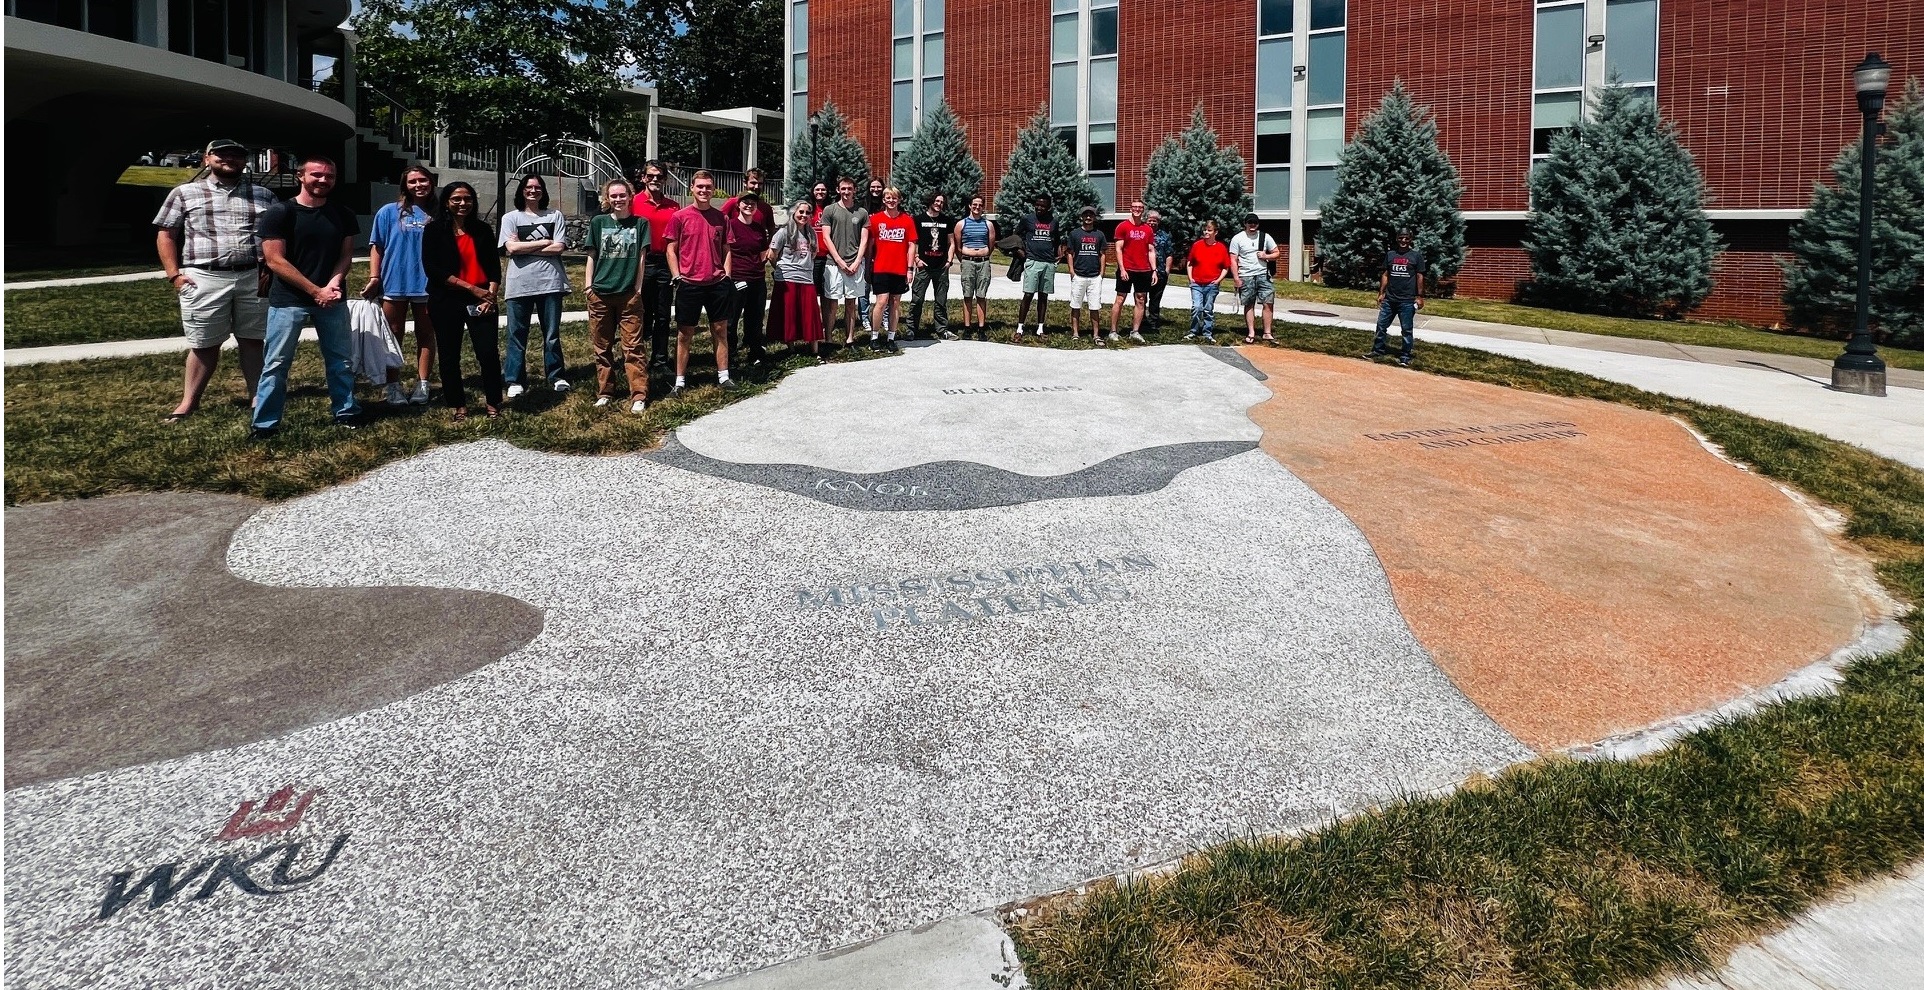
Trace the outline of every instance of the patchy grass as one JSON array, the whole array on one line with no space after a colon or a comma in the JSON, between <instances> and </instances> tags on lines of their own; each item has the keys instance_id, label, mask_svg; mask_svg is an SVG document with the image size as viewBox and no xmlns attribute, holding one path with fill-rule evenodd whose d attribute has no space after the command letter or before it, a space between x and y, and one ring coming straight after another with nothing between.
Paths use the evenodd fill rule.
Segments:
<instances>
[{"instance_id":1,"label":"patchy grass","mask_svg":"<svg viewBox=\"0 0 1924 990\"><path fill-rule=\"evenodd\" d=\"M157 276L151 280L49 288L8 290L5 294L4 347L28 347L174 337L181 335L177 294L165 280ZM351 265L348 281L350 290L357 293L366 281L367 266L364 262ZM580 257L567 257L572 285L581 285L586 261ZM586 306L579 291L569 299L579 306ZM135 271L157 270L157 263Z\"/></svg>"},{"instance_id":2,"label":"patchy grass","mask_svg":"<svg viewBox=\"0 0 1924 990\"><path fill-rule=\"evenodd\" d=\"M198 172L196 168L148 166L130 166L122 173L117 182L122 185L140 186L170 189L178 185L191 181Z\"/></svg>"},{"instance_id":3,"label":"patchy grass","mask_svg":"<svg viewBox=\"0 0 1924 990\"><path fill-rule=\"evenodd\" d=\"M1618 986L1715 965L1730 949L1852 883L1893 871L1924 854L1924 850L1924 620L1912 617L1910 643L1899 652L1855 664L1838 695L1783 703L1689 737L1667 751L1631 763L1538 760L1440 797L1406 799L1301 836L1239 840L1196 853L1170 873L1130 882L1101 882L1085 895L1044 898L1004 918L1039 990L1074 988L1415 987L1539 988ZM1924 474L1826 438L1743 415L1493 355L1431 345L1418 352L1419 369L1540 392L1614 401L1684 417L1732 456L1848 512L1850 537L1875 556L1887 587L1910 601L1924 600ZM1333 354L1355 354L1356 333L1292 327L1287 346Z\"/></svg>"}]
</instances>

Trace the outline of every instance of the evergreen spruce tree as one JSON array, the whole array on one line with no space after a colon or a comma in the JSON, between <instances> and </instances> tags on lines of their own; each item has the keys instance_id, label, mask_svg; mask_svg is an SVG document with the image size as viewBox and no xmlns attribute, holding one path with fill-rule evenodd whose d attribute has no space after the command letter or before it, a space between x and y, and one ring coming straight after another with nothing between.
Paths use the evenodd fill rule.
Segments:
<instances>
[{"instance_id":1,"label":"evergreen spruce tree","mask_svg":"<svg viewBox=\"0 0 1924 990\"><path fill-rule=\"evenodd\" d=\"M901 189L905 210L920 212L934 194L946 196L950 212L958 214L966 210L968 198L982 188L984 175L982 167L971 153L963 127L944 99L929 112L892 169L889 183Z\"/></svg>"},{"instance_id":2,"label":"evergreen spruce tree","mask_svg":"<svg viewBox=\"0 0 1924 990\"><path fill-rule=\"evenodd\" d=\"M1144 205L1161 213L1165 231L1170 234L1180 254L1201 235L1204 220L1215 219L1224 240L1241 230L1241 218L1252 210L1253 202L1244 182L1244 161L1235 145L1220 146L1218 134L1208 125L1200 102L1194 109L1190 126L1179 135L1166 136L1152 153L1146 166Z\"/></svg>"},{"instance_id":3,"label":"evergreen spruce tree","mask_svg":"<svg viewBox=\"0 0 1924 990\"><path fill-rule=\"evenodd\" d=\"M1704 183L1692 157L1678 140L1674 127L1660 118L1654 102L1613 84L1600 91L1587 119L1552 138L1550 154L1531 174L1530 187L1534 211L1527 223L1524 246L1533 259L1533 279L1527 293L1537 301L1554 307L1627 316L1676 318L1700 304L1712 290L1711 265L1720 245L1702 208Z\"/></svg>"},{"instance_id":4,"label":"evergreen spruce tree","mask_svg":"<svg viewBox=\"0 0 1924 990\"><path fill-rule=\"evenodd\" d=\"M1924 346L1924 87L1915 76L1907 82L1902 98L1890 105L1886 117L1887 131L1876 156L1870 303L1872 329L1886 342L1901 346ZM1861 161L1861 144L1853 141L1830 166L1835 185L1818 183L1807 215L1790 229L1793 261L1787 265L1784 301L1790 323L1800 328L1847 337L1855 325Z\"/></svg>"},{"instance_id":5,"label":"evergreen spruce tree","mask_svg":"<svg viewBox=\"0 0 1924 990\"><path fill-rule=\"evenodd\" d=\"M1032 210L1035 196L1045 192L1052 196L1054 213L1060 218L1074 218L1085 205L1105 209L1099 195L1072 150L1054 135L1045 107L1017 136L995 197L995 211L1005 219L1004 227L1012 231L1013 221Z\"/></svg>"},{"instance_id":6,"label":"evergreen spruce tree","mask_svg":"<svg viewBox=\"0 0 1924 990\"><path fill-rule=\"evenodd\" d=\"M1462 187L1457 170L1436 141L1436 127L1428 108L1416 105L1398 78L1375 112L1365 119L1339 158L1336 189L1321 209L1316 245L1325 283L1337 287L1374 289L1379 283L1385 251L1393 245L1396 230L1407 227L1414 235L1414 246L1424 254L1432 280L1452 280L1462 267L1465 251L1465 224L1459 209Z\"/></svg>"},{"instance_id":7,"label":"evergreen spruce tree","mask_svg":"<svg viewBox=\"0 0 1924 990\"><path fill-rule=\"evenodd\" d=\"M819 148L805 127L791 143L787 167L788 175L785 187L785 198L790 204L807 196L816 181L828 182L832 196L838 178L845 175L855 179L859 189L870 176L870 166L862 145L849 133L846 120L832 102L826 102L808 121L820 133Z\"/></svg>"}]
</instances>

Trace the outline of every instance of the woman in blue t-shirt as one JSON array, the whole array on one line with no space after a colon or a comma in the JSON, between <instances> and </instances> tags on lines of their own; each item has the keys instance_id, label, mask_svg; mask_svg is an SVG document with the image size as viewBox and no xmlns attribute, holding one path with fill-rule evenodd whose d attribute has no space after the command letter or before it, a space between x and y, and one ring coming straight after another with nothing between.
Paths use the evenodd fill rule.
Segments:
<instances>
[{"instance_id":1,"label":"woman in blue t-shirt","mask_svg":"<svg viewBox=\"0 0 1924 990\"><path fill-rule=\"evenodd\" d=\"M437 176L419 165L409 167L402 175L403 192L397 202L384 205L375 216L370 237L370 275L362 296L368 299L380 298L383 314L398 343L404 342L405 322L410 308L413 312L418 353L417 360L418 381L410 394L401 383L399 369L388 370L386 389L387 405L426 404L429 400L428 381L435 357L435 339L428 307L428 282L421 261L421 238L434 208Z\"/></svg>"}]
</instances>

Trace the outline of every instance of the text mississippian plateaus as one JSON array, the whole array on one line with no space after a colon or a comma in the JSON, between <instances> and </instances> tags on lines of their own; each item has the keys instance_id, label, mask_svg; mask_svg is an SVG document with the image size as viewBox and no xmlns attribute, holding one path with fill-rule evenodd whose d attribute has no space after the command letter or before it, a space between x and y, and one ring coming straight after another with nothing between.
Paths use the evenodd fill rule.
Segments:
<instances>
[{"instance_id":1,"label":"text mississippian plateaus","mask_svg":"<svg viewBox=\"0 0 1924 990\"><path fill-rule=\"evenodd\" d=\"M797 605L813 609L859 608L867 612L877 631L899 626L938 626L1060 609L1075 609L1134 597L1123 576L1158 569L1150 558L1136 554L1118 554L1110 558L1047 561L990 568L948 570L901 577L865 579L845 584L795 589Z\"/></svg>"}]
</instances>

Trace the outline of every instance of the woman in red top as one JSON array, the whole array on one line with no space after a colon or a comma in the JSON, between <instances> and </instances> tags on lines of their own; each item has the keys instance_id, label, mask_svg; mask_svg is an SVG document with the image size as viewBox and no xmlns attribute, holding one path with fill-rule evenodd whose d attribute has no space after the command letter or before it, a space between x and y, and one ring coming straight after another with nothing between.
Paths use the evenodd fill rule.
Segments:
<instances>
[{"instance_id":1,"label":"woman in red top","mask_svg":"<svg viewBox=\"0 0 1924 990\"><path fill-rule=\"evenodd\" d=\"M900 210L901 194L898 188L889 187L883 191L883 211L870 219L870 238L877 320L887 331L886 350L892 353L899 351L895 342L896 327L899 323L901 297L909 288L909 276L918 262L917 252L913 248L918 239L916 220ZM871 327L871 347L877 347L876 330Z\"/></svg>"},{"instance_id":2,"label":"woman in red top","mask_svg":"<svg viewBox=\"0 0 1924 990\"><path fill-rule=\"evenodd\" d=\"M460 346L463 335L471 337L487 400L486 413L491 418L498 417L505 389L499 348L496 297L501 275L493 231L478 218L476 190L466 182L456 181L445 185L440 194L437 213L423 231L422 264L428 278L429 308L436 331L444 399L457 422L466 420L466 397L461 367Z\"/></svg>"},{"instance_id":3,"label":"woman in red top","mask_svg":"<svg viewBox=\"0 0 1924 990\"><path fill-rule=\"evenodd\" d=\"M1200 335L1205 341L1213 343L1215 306L1221 280L1229 270L1230 258L1227 244L1218 240L1218 226L1215 220L1207 220L1204 225L1202 238L1194 243L1188 254L1188 264L1192 301L1192 315L1189 330L1184 339L1195 339Z\"/></svg>"}]
</instances>

